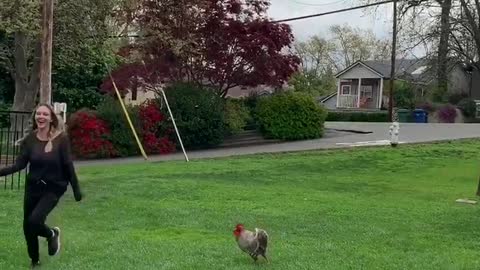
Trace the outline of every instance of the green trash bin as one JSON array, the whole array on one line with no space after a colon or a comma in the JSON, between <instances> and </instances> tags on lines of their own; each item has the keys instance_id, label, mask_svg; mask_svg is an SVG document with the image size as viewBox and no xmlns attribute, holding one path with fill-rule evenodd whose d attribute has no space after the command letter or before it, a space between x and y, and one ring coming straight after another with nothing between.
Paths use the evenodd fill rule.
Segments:
<instances>
[{"instance_id":1,"label":"green trash bin","mask_svg":"<svg viewBox=\"0 0 480 270\"><path fill-rule=\"evenodd\" d=\"M398 117L399 122L404 123L411 122L411 111L406 109L400 109L397 111Z\"/></svg>"}]
</instances>

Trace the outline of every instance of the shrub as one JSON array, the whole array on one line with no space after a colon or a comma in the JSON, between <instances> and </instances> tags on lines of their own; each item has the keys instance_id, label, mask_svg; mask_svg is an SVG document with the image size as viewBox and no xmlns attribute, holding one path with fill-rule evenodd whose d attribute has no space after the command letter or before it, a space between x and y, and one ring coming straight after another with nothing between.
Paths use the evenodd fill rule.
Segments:
<instances>
[{"instance_id":1,"label":"shrub","mask_svg":"<svg viewBox=\"0 0 480 270\"><path fill-rule=\"evenodd\" d=\"M225 118L226 130L228 134L236 134L244 130L244 129L249 122L251 122L250 118L250 113L248 109L241 100L227 99L225 106Z\"/></svg>"},{"instance_id":2,"label":"shrub","mask_svg":"<svg viewBox=\"0 0 480 270\"><path fill-rule=\"evenodd\" d=\"M432 100L435 102L441 103L447 101L447 93L448 89L444 87L439 87L441 88L435 88L430 92L432 97Z\"/></svg>"},{"instance_id":3,"label":"shrub","mask_svg":"<svg viewBox=\"0 0 480 270\"><path fill-rule=\"evenodd\" d=\"M112 135L108 138L122 157L136 155L140 153L134 136L128 123L124 113L118 101L112 97L106 96L104 101L98 105L97 112L99 117L109 124L107 125L111 131ZM136 130L140 130L138 120L138 109L133 107L127 107L127 110Z\"/></svg>"},{"instance_id":4,"label":"shrub","mask_svg":"<svg viewBox=\"0 0 480 270\"><path fill-rule=\"evenodd\" d=\"M109 158L117 156L118 154L113 145L108 139L111 135L111 133L106 122L98 117L93 111L81 110L71 115L71 116L68 122L68 131L71 138L75 138L71 140L72 150L75 157L80 158Z\"/></svg>"},{"instance_id":5,"label":"shrub","mask_svg":"<svg viewBox=\"0 0 480 270\"><path fill-rule=\"evenodd\" d=\"M2 73L2 67L0 67L0 103L13 103L14 99L15 89L15 83L11 76L7 72L3 71Z\"/></svg>"},{"instance_id":6,"label":"shrub","mask_svg":"<svg viewBox=\"0 0 480 270\"><path fill-rule=\"evenodd\" d=\"M83 108L88 109L96 109L98 105L103 101L103 96L97 92L95 88L79 89L66 89L62 88L54 91L54 98L55 102L63 102L67 103L68 108L68 112L74 112Z\"/></svg>"},{"instance_id":7,"label":"shrub","mask_svg":"<svg viewBox=\"0 0 480 270\"><path fill-rule=\"evenodd\" d=\"M253 111L256 109L258 100L261 98L256 92L251 92L247 97L243 98L245 106L250 110Z\"/></svg>"},{"instance_id":8,"label":"shrub","mask_svg":"<svg viewBox=\"0 0 480 270\"><path fill-rule=\"evenodd\" d=\"M351 122L389 122L388 119L388 112L351 112L333 111L329 111L328 114L326 121L330 121Z\"/></svg>"},{"instance_id":9,"label":"shrub","mask_svg":"<svg viewBox=\"0 0 480 270\"><path fill-rule=\"evenodd\" d=\"M468 99L463 99L459 102L457 106L461 110L465 117L470 118L471 118L475 117L477 108L476 103L474 100L470 99L466 98Z\"/></svg>"},{"instance_id":10,"label":"shrub","mask_svg":"<svg viewBox=\"0 0 480 270\"><path fill-rule=\"evenodd\" d=\"M449 104L448 104L439 108L438 113L438 117L441 122L446 123L454 123L457 115L457 112L455 107Z\"/></svg>"},{"instance_id":11,"label":"shrub","mask_svg":"<svg viewBox=\"0 0 480 270\"><path fill-rule=\"evenodd\" d=\"M274 95L269 98L260 99L257 105L257 112L261 130L265 137L269 138L289 140L308 139L318 138L323 135L324 127L324 122L328 112L311 97L302 93L294 92L286 92Z\"/></svg>"},{"instance_id":12,"label":"shrub","mask_svg":"<svg viewBox=\"0 0 480 270\"><path fill-rule=\"evenodd\" d=\"M409 109L413 109L415 105L415 94L412 87L409 83L398 81L395 82L396 85L395 87L394 96L395 106L399 108Z\"/></svg>"},{"instance_id":13,"label":"shrub","mask_svg":"<svg viewBox=\"0 0 480 270\"><path fill-rule=\"evenodd\" d=\"M175 152L175 144L170 140L170 136L174 133L164 114L160 110L159 105L155 102L148 102L139 107L139 118L141 126L142 142L146 152L150 154L165 154Z\"/></svg>"},{"instance_id":14,"label":"shrub","mask_svg":"<svg viewBox=\"0 0 480 270\"><path fill-rule=\"evenodd\" d=\"M460 101L461 101L468 98L468 95L464 93L454 93L450 95L449 94L448 101L449 103L454 105L458 105Z\"/></svg>"},{"instance_id":15,"label":"shrub","mask_svg":"<svg viewBox=\"0 0 480 270\"><path fill-rule=\"evenodd\" d=\"M0 128L7 128L10 124L10 115L7 113L0 113ZM11 105L6 104L2 103L0 103L0 111L8 111L11 109Z\"/></svg>"},{"instance_id":16,"label":"shrub","mask_svg":"<svg viewBox=\"0 0 480 270\"><path fill-rule=\"evenodd\" d=\"M241 99L243 102L246 108L248 109L250 117L248 119L245 129L256 129L258 121L258 119L256 113L257 104L259 100L264 98L268 98L271 96L263 96L257 95L259 94L255 92L251 92L247 97Z\"/></svg>"},{"instance_id":17,"label":"shrub","mask_svg":"<svg viewBox=\"0 0 480 270\"><path fill-rule=\"evenodd\" d=\"M165 90L172 112L173 113L185 147L191 149L208 147L220 144L223 140L225 132L224 111L225 101L213 91L209 89L203 88L187 83L178 83L166 88ZM166 106L162 106L166 113Z\"/></svg>"}]
</instances>

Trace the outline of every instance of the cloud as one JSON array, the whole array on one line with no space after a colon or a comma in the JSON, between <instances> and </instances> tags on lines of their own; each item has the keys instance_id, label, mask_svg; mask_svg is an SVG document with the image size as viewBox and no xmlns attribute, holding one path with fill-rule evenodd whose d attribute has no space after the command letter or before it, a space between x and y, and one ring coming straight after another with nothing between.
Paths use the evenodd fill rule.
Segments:
<instances>
[{"instance_id":1,"label":"cloud","mask_svg":"<svg viewBox=\"0 0 480 270\"><path fill-rule=\"evenodd\" d=\"M376 11L371 8L367 10L363 9L328 15L296 21L288 22L291 26L297 40L305 40L314 35L319 34L325 36L327 35L329 27L336 24L348 24L352 26L371 30L379 37L388 37L391 35L392 21L392 4L385 4L376 8ZM276 20L325 12L361 5L364 4L360 1L348 0L271 0L271 6L269 10L269 16Z\"/></svg>"}]
</instances>

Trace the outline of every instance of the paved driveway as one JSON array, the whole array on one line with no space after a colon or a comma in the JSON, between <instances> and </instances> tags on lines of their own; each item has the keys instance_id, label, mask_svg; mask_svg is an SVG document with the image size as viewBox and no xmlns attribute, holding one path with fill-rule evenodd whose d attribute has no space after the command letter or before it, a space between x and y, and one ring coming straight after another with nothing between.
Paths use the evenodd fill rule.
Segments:
<instances>
[{"instance_id":1,"label":"paved driveway","mask_svg":"<svg viewBox=\"0 0 480 270\"><path fill-rule=\"evenodd\" d=\"M480 124L444 124L432 123L426 124L404 123L400 123L399 141L410 143L426 142L444 140L450 140L470 138L476 138L480 137ZM389 123L359 123L337 122L326 123L326 127L331 129L352 130L367 132L373 132L369 134L348 136L348 138L338 138L339 141L344 140L351 142L361 140L372 141L389 139Z\"/></svg>"}]
</instances>

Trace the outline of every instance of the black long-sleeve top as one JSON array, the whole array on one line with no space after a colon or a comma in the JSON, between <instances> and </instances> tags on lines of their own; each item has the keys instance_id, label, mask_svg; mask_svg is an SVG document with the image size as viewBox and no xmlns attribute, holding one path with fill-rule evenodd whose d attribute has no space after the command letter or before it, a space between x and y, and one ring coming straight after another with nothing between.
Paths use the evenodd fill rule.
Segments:
<instances>
[{"instance_id":1,"label":"black long-sleeve top","mask_svg":"<svg viewBox=\"0 0 480 270\"><path fill-rule=\"evenodd\" d=\"M11 166L0 169L0 176L8 175L19 171L26 168L29 163L29 171L26 182L26 191L35 193L49 191L54 193L59 196L63 195L70 183L76 200L81 200L81 192L71 156L70 145L68 137L65 133L60 134L52 140L52 150L49 152L45 152L45 147L48 141L43 141L38 138L35 133L32 133L23 141L20 153L17 157L15 163Z\"/></svg>"}]
</instances>

